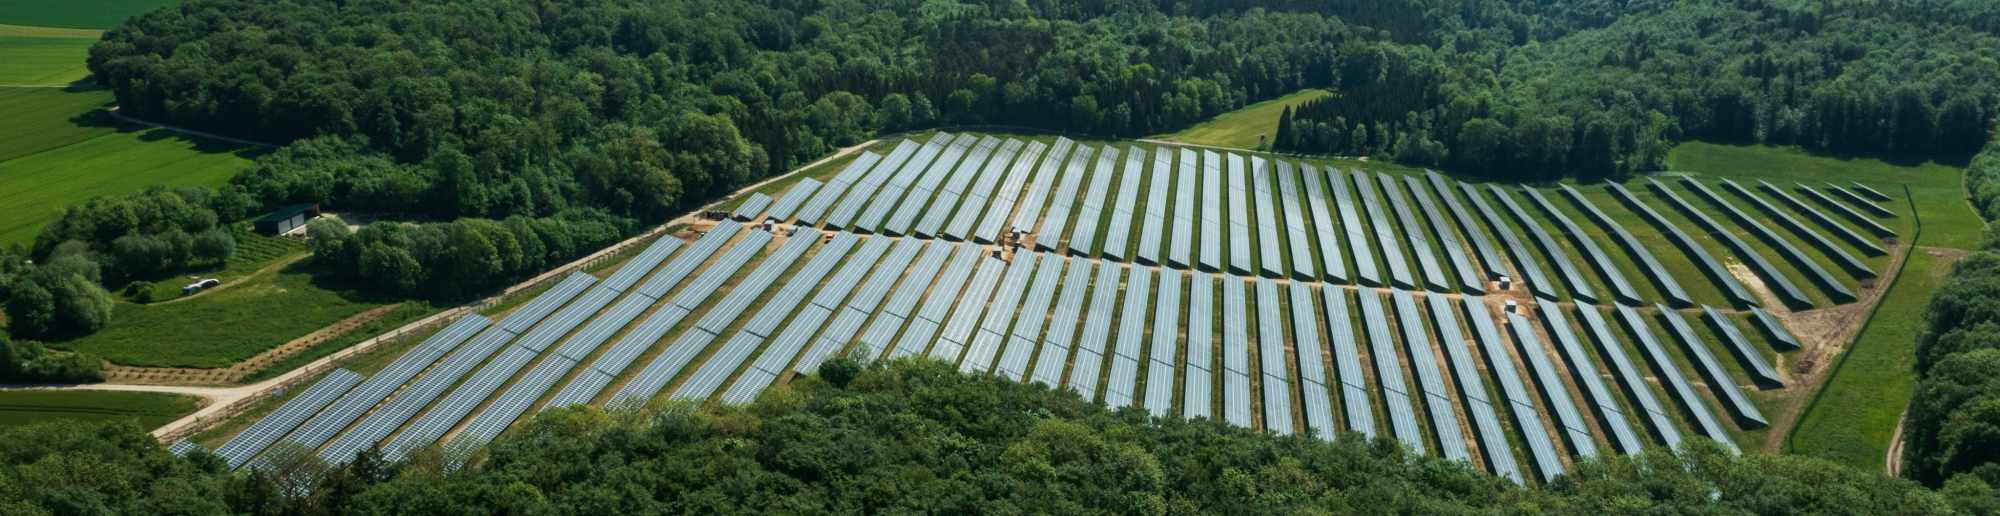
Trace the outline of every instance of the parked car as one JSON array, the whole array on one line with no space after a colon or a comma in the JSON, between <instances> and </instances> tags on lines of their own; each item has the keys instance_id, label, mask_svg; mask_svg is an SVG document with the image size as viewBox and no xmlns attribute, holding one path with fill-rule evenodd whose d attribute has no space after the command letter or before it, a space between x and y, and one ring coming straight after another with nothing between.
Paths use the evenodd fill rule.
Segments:
<instances>
[{"instance_id":1,"label":"parked car","mask_svg":"<svg viewBox=\"0 0 2000 516\"><path fill-rule=\"evenodd\" d=\"M220 285L220 280L212 278L198 280L183 287L182 292L183 295L188 295L205 289L214 287Z\"/></svg>"}]
</instances>

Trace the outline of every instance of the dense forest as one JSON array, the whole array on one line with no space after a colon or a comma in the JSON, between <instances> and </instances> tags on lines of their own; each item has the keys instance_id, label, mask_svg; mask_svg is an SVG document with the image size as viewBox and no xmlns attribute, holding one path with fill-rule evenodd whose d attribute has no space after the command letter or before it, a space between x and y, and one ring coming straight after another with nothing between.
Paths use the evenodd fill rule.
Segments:
<instances>
[{"instance_id":1,"label":"dense forest","mask_svg":"<svg viewBox=\"0 0 2000 516\"><path fill-rule=\"evenodd\" d=\"M1582 465L1545 489L1523 488L1465 465L1407 453L1389 438L1364 443L1354 434L1332 444L1300 436L1268 436L1206 420L1152 419L1136 407L1113 413L1068 392L991 377L961 375L949 363L908 361L868 366L839 359L748 407L698 407L666 401L633 413L577 407L542 414L474 455L422 454L405 464L383 464L367 455L340 470L282 465L254 475L229 474L219 459L202 454L178 461L135 427L55 424L0 429L0 509L0 513L509 514L941 513L1320 514L1568 513L1573 514L1677 513L1770 514L1799 512L1942 514L1996 509L1991 489L1964 483L1938 492L1808 458L1733 454L1710 442L1694 442L1675 455L1662 450Z\"/></svg>"},{"instance_id":2,"label":"dense forest","mask_svg":"<svg viewBox=\"0 0 2000 516\"><path fill-rule=\"evenodd\" d=\"M1793 145L1830 153L1963 160L1984 143L2000 104L2000 35L1991 21L2000 17L2000 6L1990 2L1869 1L1865 2L1741 1L1710 0L1682 2L1463 2L1481 11L1437 19L1435 45L1343 47L1330 95L1281 114L1272 147L1288 151L1378 156L1466 173L1516 179L1617 176L1662 168L1670 144L1686 140ZM1628 4L1614 17L1578 5ZM1523 22L1569 29L1543 33L1522 30Z\"/></svg>"},{"instance_id":3,"label":"dense forest","mask_svg":"<svg viewBox=\"0 0 2000 516\"><path fill-rule=\"evenodd\" d=\"M2000 228L1990 224L1979 248L1957 263L1946 286L1934 294L1924 314L1924 330L1917 343L1917 371L1920 381L1905 420L1905 445L1902 458L1906 476L1934 486L1966 478L1976 478L1988 484L2000 485ZM2000 155L2000 139L1974 158L1967 174L1975 205L1990 222L2000 207Z\"/></svg>"}]
</instances>

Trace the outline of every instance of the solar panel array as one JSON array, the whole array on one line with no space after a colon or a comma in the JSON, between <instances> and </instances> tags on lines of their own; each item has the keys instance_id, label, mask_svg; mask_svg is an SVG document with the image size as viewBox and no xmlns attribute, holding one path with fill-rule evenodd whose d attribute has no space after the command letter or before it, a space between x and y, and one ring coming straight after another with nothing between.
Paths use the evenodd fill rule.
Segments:
<instances>
[{"instance_id":1,"label":"solar panel array","mask_svg":"<svg viewBox=\"0 0 2000 516\"><path fill-rule=\"evenodd\" d=\"M437 442L470 443L494 439L531 409L593 404L630 408L658 396L739 404L840 354L868 360L928 355L973 372L1065 389L1115 407L1142 406L1153 416L1218 417L1229 425L1332 439L1342 430L1375 436L1377 417L1388 417L1389 433L1413 451L1477 463L1495 474L1521 482L1520 452L1544 481L1564 471L1563 449L1584 460L1603 445L1628 454L1648 444L1626 416L1640 418L1655 442L1676 446L1682 432L1596 306L1563 309L1539 254L1556 264L1577 299L1592 299L1591 285L1564 253L1582 253L1613 289L1631 336L1698 434L1728 440L1728 433L1652 335L1637 307L1640 295L1592 236L1539 190L1523 189L1541 211L1533 217L1505 191L1428 177L1332 170L1252 155L1150 147L1099 150L1063 139L1033 141L941 133L923 143L905 141L884 156L865 152L826 183L805 179L781 195L751 194L741 208L692 243L661 237L601 281L573 274L497 323L469 317L385 370L297 416L217 450L235 455L255 439L290 439L336 464L378 443L392 460ZM1559 186L1679 306L1698 306L1642 241L1573 187ZM1734 383L1672 308L1651 306L1728 408L1750 427L1762 422ZM1781 378L1726 313L1705 306L1703 316L1754 382L1780 385ZM1540 314L1492 313L1479 293L1517 266ZM1683 253L1714 274L1699 246L1619 185L1612 192L1692 252ZM1780 350L1798 342L1771 314L1753 309L1746 318ZM781 244L743 221L796 218L802 226ZM1018 231L1040 252L932 240L998 241L1001 231ZM1830 228L1837 221L1766 183L1763 189ZM1539 226L1552 219L1568 245ZM1505 403L1514 421L1502 424L1496 406ZM1503 203L1506 217L1487 204L1489 195ZM1351 279L1390 291L1340 285ZM1695 219L1706 218L1665 192ZM1494 237L1516 258L1507 264ZM1523 228L1541 249L1528 250Z\"/></svg>"},{"instance_id":2,"label":"solar panel array","mask_svg":"<svg viewBox=\"0 0 2000 516\"><path fill-rule=\"evenodd\" d=\"M321 378L269 414L258 420L216 449L213 453L221 458L232 468L240 467L340 397L365 379L362 375L345 369L337 369Z\"/></svg>"},{"instance_id":3,"label":"solar panel array","mask_svg":"<svg viewBox=\"0 0 2000 516\"><path fill-rule=\"evenodd\" d=\"M1860 207L1879 217L1888 218L1896 216L1894 212L1880 206L1873 200L1856 193L1845 187L1831 183L1826 183L1825 188L1848 200L1852 204Z\"/></svg>"},{"instance_id":4,"label":"solar panel array","mask_svg":"<svg viewBox=\"0 0 2000 516\"><path fill-rule=\"evenodd\" d=\"M1758 196L1753 192L1732 181L1722 180L1723 186L1748 201L1766 215L1802 238L1851 274L1859 278L1872 278L1876 276L1866 263L1826 237L1781 209Z\"/></svg>"},{"instance_id":5,"label":"solar panel array","mask_svg":"<svg viewBox=\"0 0 2000 516\"><path fill-rule=\"evenodd\" d=\"M1823 205L1833 209L1849 221L1866 229L1878 237L1895 237L1896 233L1868 216L1857 211L1849 205L1842 203L1811 187L1803 184L1796 184L1795 187Z\"/></svg>"},{"instance_id":6,"label":"solar panel array","mask_svg":"<svg viewBox=\"0 0 2000 516\"><path fill-rule=\"evenodd\" d=\"M1880 246L1879 241L1866 237L1842 224L1829 215L1800 200L1774 185L1761 180L1757 183L1766 192L1779 199L1786 205L1799 212L1803 213L1821 227L1825 228L1851 244L1856 248L1872 256L1886 255L1887 251Z\"/></svg>"},{"instance_id":7,"label":"solar panel array","mask_svg":"<svg viewBox=\"0 0 2000 516\"><path fill-rule=\"evenodd\" d=\"M1757 302L1721 262L1708 253L1706 249L1671 221L1638 198L1635 194L1621 185L1613 183L1607 186L1627 207L1636 212L1655 226L1672 241L1678 251L1692 260L1718 287L1729 302L1737 306L1755 306Z\"/></svg>"},{"instance_id":8,"label":"solar panel array","mask_svg":"<svg viewBox=\"0 0 2000 516\"><path fill-rule=\"evenodd\" d=\"M1659 195L1689 218L1708 231L1711 236L1723 242L1736 254L1738 259L1747 263L1755 270L1767 286L1787 305L1798 307L1811 307L1813 302L1759 252L1720 223L1694 207L1665 184L1649 180L1652 191ZM1727 269L1722 269L1719 277L1730 277ZM1630 192L1624 192L1626 196L1636 203L1636 197L1632 197ZM1616 190L1625 190L1619 185L1611 185ZM1718 261L1714 267L1721 267Z\"/></svg>"},{"instance_id":9,"label":"solar panel array","mask_svg":"<svg viewBox=\"0 0 2000 516\"><path fill-rule=\"evenodd\" d=\"M1809 256L1756 219L1741 210L1702 183L1685 177L1683 183L1701 195L1755 235L1783 255L1838 302L1850 301L1856 298L1853 292L1849 290Z\"/></svg>"}]
</instances>

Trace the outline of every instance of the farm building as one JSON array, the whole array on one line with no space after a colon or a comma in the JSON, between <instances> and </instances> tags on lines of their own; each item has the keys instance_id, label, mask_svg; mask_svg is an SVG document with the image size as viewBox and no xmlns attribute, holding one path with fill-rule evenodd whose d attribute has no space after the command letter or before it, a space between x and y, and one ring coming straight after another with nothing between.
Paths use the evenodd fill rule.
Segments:
<instances>
[{"instance_id":1,"label":"farm building","mask_svg":"<svg viewBox=\"0 0 2000 516\"><path fill-rule=\"evenodd\" d=\"M258 232L271 235L282 235L304 226L308 222L320 216L320 207L316 204L295 204L280 208L253 221L254 229Z\"/></svg>"}]
</instances>

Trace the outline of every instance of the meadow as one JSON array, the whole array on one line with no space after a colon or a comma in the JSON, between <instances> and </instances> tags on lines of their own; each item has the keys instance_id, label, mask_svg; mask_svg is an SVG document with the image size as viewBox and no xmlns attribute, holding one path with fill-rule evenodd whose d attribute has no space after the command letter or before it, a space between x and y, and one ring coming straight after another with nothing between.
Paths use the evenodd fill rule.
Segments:
<instances>
[{"instance_id":1,"label":"meadow","mask_svg":"<svg viewBox=\"0 0 2000 516\"><path fill-rule=\"evenodd\" d=\"M52 27L96 29L109 29L128 17L161 8L178 4L180 0L98 0L76 1L20 0L0 0L0 23Z\"/></svg>"},{"instance_id":2,"label":"meadow","mask_svg":"<svg viewBox=\"0 0 2000 516\"><path fill-rule=\"evenodd\" d=\"M99 39L100 32L95 30L40 27L0 24L0 54L7 57L6 63L0 66L0 86L63 86L83 79L90 74L85 65L89 47Z\"/></svg>"},{"instance_id":3,"label":"meadow","mask_svg":"<svg viewBox=\"0 0 2000 516\"><path fill-rule=\"evenodd\" d=\"M151 429L179 418L199 407L199 399L191 396L158 393L74 390L0 390L0 427L23 425L60 420L95 422L119 420L134 420L144 428Z\"/></svg>"},{"instance_id":4,"label":"meadow","mask_svg":"<svg viewBox=\"0 0 2000 516\"><path fill-rule=\"evenodd\" d=\"M1252 104L1243 108L1218 115L1210 120L1173 133L1158 135L1151 138L1194 144L1249 149L1259 148L1260 137L1267 138L1275 135L1279 116L1285 108L1332 94L1328 91L1312 89L1292 93L1278 98Z\"/></svg>"}]
</instances>

